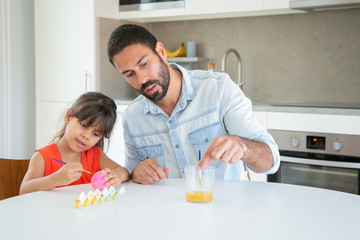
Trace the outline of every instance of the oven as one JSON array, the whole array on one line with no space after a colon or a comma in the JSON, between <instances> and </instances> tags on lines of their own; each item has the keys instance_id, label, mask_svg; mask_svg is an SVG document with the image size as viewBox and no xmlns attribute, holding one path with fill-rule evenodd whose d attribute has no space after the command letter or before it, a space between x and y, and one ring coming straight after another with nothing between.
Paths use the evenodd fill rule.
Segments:
<instances>
[{"instance_id":1,"label":"oven","mask_svg":"<svg viewBox=\"0 0 360 240\"><path fill-rule=\"evenodd\" d=\"M280 167L277 173L272 175L268 175L268 181L282 183L299 185L315 187L345 192L360 195L360 135L325 133L281 130L269 129L268 131L274 138L279 147L281 162Z\"/></svg>"}]
</instances>

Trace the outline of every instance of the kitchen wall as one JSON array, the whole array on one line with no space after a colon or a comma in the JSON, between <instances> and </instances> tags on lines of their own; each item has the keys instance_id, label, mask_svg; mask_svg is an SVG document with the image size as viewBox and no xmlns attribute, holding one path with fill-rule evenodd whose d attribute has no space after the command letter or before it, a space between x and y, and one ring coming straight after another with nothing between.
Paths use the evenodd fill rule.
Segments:
<instances>
[{"instance_id":1,"label":"kitchen wall","mask_svg":"<svg viewBox=\"0 0 360 240\"><path fill-rule=\"evenodd\" d=\"M223 54L229 48L234 48L240 53L242 60L242 76L246 83L242 89L254 102L279 103L316 102L329 104L336 103L348 105L360 105L360 9L349 9L285 15L252 17L174 22L151 23L148 26L157 38L164 43L168 49L175 50L182 43L190 40L198 42L197 51L198 56L212 58L215 63L215 70L219 71ZM101 19L100 29L106 29L106 33L102 31L102 41L106 42L112 30L121 23L115 20ZM236 58L232 53L227 59L227 71L235 82L237 77ZM116 98L121 98L119 93L127 89L121 85L121 90L116 90L113 86L120 86L119 82L111 84L111 95ZM107 80L110 84L113 77L119 80L119 74L112 76L106 66ZM106 44L102 43L101 47L106 53ZM111 65L107 62L103 64Z\"/></svg>"},{"instance_id":2,"label":"kitchen wall","mask_svg":"<svg viewBox=\"0 0 360 240\"><path fill-rule=\"evenodd\" d=\"M96 73L98 74L97 79L99 79L97 88L105 94L114 98L114 99L131 100L135 98L138 94L126 81L120 73L109 61L107 55L107 43L110 36L113 31L120 25L126 23L121 21L112 19L98 18L97 21L97 43L99 43L97 47L98 50L97 55L98 63L96 64L98 68Z\"/></svg>"}]
</instances>

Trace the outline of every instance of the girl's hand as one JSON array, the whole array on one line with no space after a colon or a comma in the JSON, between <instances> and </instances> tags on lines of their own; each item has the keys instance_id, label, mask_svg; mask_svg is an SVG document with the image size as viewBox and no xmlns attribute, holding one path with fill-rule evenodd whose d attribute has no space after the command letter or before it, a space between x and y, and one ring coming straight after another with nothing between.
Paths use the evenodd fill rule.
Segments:
<instances>
[{"instance_id":1,"label":"girl's hand","mask_svg":"<svg viewBox=\"0 0 360 240\"><path fill-rule=\"evenodd\" d=\"M68 163L63 165L63 167L61 168L55 173L57 178L57 184L58 186L62 186L67 185L77 180L81 177L83 171L83 167L81 163L77 162L70 162Z\"/></svg>"},{"instance_id":2,"label":"girl's hand","mask_svg":"<svg viewBox=\"0 0 360 240\"><path fill-rule=\"evenodd\" d=\"M108 180L107 184L106 182L106 187L114 186L115 187L121 184L122 182L121 173L121 169L119 168L112 169L106 168L101 171L108 174L103 178L106 180Z\"/></svg>"}]
</instances>

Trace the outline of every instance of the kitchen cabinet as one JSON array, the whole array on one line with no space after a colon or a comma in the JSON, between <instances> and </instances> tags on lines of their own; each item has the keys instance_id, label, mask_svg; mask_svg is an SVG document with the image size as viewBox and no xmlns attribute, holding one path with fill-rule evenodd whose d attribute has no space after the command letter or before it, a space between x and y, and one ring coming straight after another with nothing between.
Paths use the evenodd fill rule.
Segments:
<instances>
[{"instance_id":1,"label":"kitchen cabinet","mask_svg":"<svg viewBox=\"0 0 360 240\"><path fill-rule=\"evenodd\" d=\"M47 145L57 131L56 125L54 124L67 107L79 96L86 91L95 91L96 82L96 61L95 57L96 47L96 16L109 17L114 16L116 10L112 10L112 1L90 0L79 0L75 1L69 0L34 0L35 29L35 50L36 94L36 148Z\"/></svg>"},{"instance_id":2,"label":"kitchen cabinet","mask_svg":"<svg viewBox=\"0 0 360 240\"><path fill-rule=\"evenodd\" d=\"M124 112L128 105L117 105L117 118L116 123L111 134L110 143L106 141L105 148L104 146L104 151L107 155L108 157L122 166L125 166L125 144L123 136L123 134L122 117Z\"/></svg>"},{"instance_id":3,"label":"kitchen cabinet","mask_svg":"<svg viewBox=\"0 0 360 240\"><path fill-rule=\"evenodd\" d=\"M229 14L239 12L258 11L263 9L263 0L244 0L240 1L236 0L211 1L206 0L186 0L185 14L188 15L215 14L222 14L224 13Z\"/></svg>"},{"instance_id":4,"label":"kitchen cabinet","mask_svg":"<svg viewBox=\"0 0 360 240\"><path fill-rule=\"evenodd\" d=\"M300 113L278 112L268 112L268 129L291 130L295 131L318 132L330 133L349 134L353 134L360 135L360 115L359 111L354 111L354 115L351 115L348 110L343 110L343 114L339 113L335 114L309 113Z\"/></svg>"},{"instance_id":5,"label":"kitchen cabinet","mask_svg":"<svg viewBox=\"0 0 360 240\"><path fill-rule=\"evenodd\" d=\"M178 21L202 19L227 18L233 17L250 16L297 13L304 12L297 10L293 10L289 8L289 0L240 0L242 1L234 0L212 1L202 0L185 0L185 8L163 9L153 10L125 11L121 11L118 13L116 18L124 20L129 20L137 22L150 22L173 21Z\"/></svg>"},{"instance_id":6,"label":"kitchen cabinet","mask_svg":"<svg viewBox=\"0 0 360 240\"><path fill-rule=\"evenodd\" d=\"M90 90L94 90L95 50L94 39L95 25L94 10L92 1L84 0L73 1L71 0L35 0L35 33L36 99L36 147L41 147L47 145L57 131L55 124L63 111L80 95L85 92Z\"/></svg>"},{"instance_id":7,"label":"kitchen cabinet","mask_svg":"<svg viewBox=\"0 0 360 240\"><path fill-rule=\"evenodd\" d=\"M263 8L264 10L281 9L289 9L289 0L264 0L263 3Z\"/></svg>"}]
</instances>

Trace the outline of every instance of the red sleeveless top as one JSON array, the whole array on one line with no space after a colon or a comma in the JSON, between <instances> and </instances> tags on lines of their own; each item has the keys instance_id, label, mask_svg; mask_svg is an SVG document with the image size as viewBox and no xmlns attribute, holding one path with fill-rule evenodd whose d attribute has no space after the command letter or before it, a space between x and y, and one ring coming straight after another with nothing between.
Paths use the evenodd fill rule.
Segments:
<instances>
[{"instance_id":1,"label":"red sleeveless top","mask_svg":"<svg viewBox=\"0 0 360 240\"><path fill-rule=\"evenodd\" d=\"M59 170L63 165L62 163L53 160L53 158L62 161L62 159L59 151L57 145L54 143L52 144L37 150L36 151L40 152L44 158L45 166L44 176L47 176ZM100 170L100 162L101 148L95 146L85 151L81 152L81 163L84 169L91 172L95 173ZM82 184L90 183L93 175L83 172L80 178L74 182L66 186Z\"/></svg>"}]
</instances>

